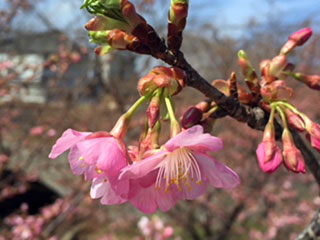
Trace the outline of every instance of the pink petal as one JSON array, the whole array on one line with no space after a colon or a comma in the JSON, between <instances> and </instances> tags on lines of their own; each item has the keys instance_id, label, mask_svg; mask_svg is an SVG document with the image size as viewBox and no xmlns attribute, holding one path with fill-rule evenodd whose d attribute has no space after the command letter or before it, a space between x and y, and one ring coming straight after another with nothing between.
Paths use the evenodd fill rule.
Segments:
<instances>
[{"instance_id":1,"label":"pink petal","mask_svg":"<svg viewBox=\"0 0 320 240\"><path fill-rule=\"evenodd\" d=\"M117 179L121 169L127 165L127 160L126 156L121 149L116 138L110 137L102 137L98 138L87 139L82 141L77 144L77 146L81 152L87 164L92 165L96 164L97 168L106 172L107 176L110 181Z\"/></svg>"},{"instance_id":2,"label":"pink petal","mask_svg":"<svg viewBox=\"0 0 320 240\"><path fill-rule=\"evenodd\" d=\"M104 179L95 179L97 178L93 179L90 191L90 197L93 199L101 198L105 193L106 192L107 182L106 183Z\"/></svg>"},{"instance_id":3,"label":"pink petal","mask_svg":"<svg viewBox=\"0 0 320 240\"><path fill-rule=\"evenodd\" d=\"M153 171L149 173L143 177L142 177L138 179L139 181L140 186L144 188L150 187L152 185L156 182L156 179L158 174L158 170L153 170Z\"/></svg>"},{"instance_id":4,"label":"pink petal","mask_svg":"<svg viewBox=\"0 0 320 240\"><path fill-rule=\"evenodd\" d=\"M199 125L196 125L180 133L176 136L169 140L165 145L168 151L172 152L178 148L185 147L189 148L196 151L207 152L211 152L220 150L223 148L223 144L222 140L216 137L211 136L210 134L204 133L203 132L203 127Z\"/></svg>"},{"instance_id":5,"label":"pink petal","mask_svg":"<svg viewBox=\"0 0 320 240\"><path fill-rule=\"evenodd\" d=\"M69 149L77 143L83 139L87 136L91 134L90 132L79 132L72 129L67 129L63 134L57 141L55 145L52 148L52 150L50 154L49 153L49 158L53 159L57 157Z\"/></svg>"},{"instance_id":6,"label":"pink petal","mask_svg":"<svg viewBox=\"0 0 320 240\"><path fill-rule=\"evenodd\" d=\"M170 210L177 202L178 201L178 197L172 193L170 192L166 192L161 189L156 189L155 186L151 186L154 188L154 193L156 200L158 206L160 210L165 212L166 211Z\"/></svg>"},{"instance_id":7,"label":"pink petal","mask_svg":"<svg viewBox=\"0 0 320 240\"><path fill-rule=\"evenodd\" d=\"M70 167L72 171L75 175L82 175L87 169L87 164L82 160L80 160L81 154L79 150L76 146L73 146L70 151L69 156L68 155Z\"/></svg>"},{"instance_id":8,"label":"pink petal","mask_svg":"<svg viewBox=\"0 0 320 240\"><path fill-rule=\"evenodd\" d=\"M156 190L155 185L153 185L147 188L142 188L136 196L130 199L131 203L138 209L143 212L147 214L153 213L157 211L157 207L163 211L167 211L171 209L177 202L178 198L174 196L170 190L170 192L166 192L162 189L157 189Z\"/></svg>"},{"instance_id":9,"label":"pink petal","mask_svg":"<svg viewBox=\"0 0 320 240\"><path fill-rule=\"evenodd\" d=\"M200 184L199 184L194 181L189 181L190 187L184 186L183 185L182 190L178 190L179 198L182 200L193 200L204 194L206 192L207 188L208 185L206 181L204 181Z\"/></svg>"},{"instance_id":10,"label":"pink petal","mask_svg":"<svg viewBox=\"0 0 320 240\"><path fill-rule=\"evenodd\" d=\"M142 188L140 191L134 198L130 199L130 201L135 207L141 211L146 214L150 214L156 212L158 207L157 204L154 192L154 186L152 186L148 188Z\"/></svg>"},{"instance_id":11,"label":"pink petal","mask_svg":"<svg viewBox=\"0 0 320 240\"><path fill-rule=\"evenodd\" d=\"M121 175L120 173L119 179L133 179L140 178L145 176L152 171L158 168L167 153L166 151L161 151L137 163L135 163L126 167L121 170Z\"/></svg>"},{"instance_id":12,"label":"pink petal","mask_svg":"<svg viewBox=\"0 0 320 240\"><path fill-rule=\"evenodd\" d=\"M210 184L217 188L234 188L238 185L240 184L240 179L238 175L231 169L213 158L207 155L199 153L195 153L197 154L194 154L198 162L201 169L202 174L208 179Z\"/></svg>"},{"instance_id":13,"label":"pink petal","mask_svg":"<svg viewBox=\"0 0 320 240\"><path fill-rule=\"evenodd\" d=\"M108 182L103 179L94 179L92 184L90 194L91 198L95 199L96 198L101 198L101 204L108 205L121 204L127 201L127 200L122 198L114 192L109 182Z\"/></svg>"}]
</instances>

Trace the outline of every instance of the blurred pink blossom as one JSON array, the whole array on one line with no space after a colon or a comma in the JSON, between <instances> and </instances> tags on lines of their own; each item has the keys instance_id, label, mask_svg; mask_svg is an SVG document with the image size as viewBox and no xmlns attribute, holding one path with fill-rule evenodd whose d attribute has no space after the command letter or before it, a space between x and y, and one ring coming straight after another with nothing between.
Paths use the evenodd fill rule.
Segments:
<instances>
[{"instance_id":1,"label":"blurred pink blossom","mask_svg":"<svg viewBox=\"0 0 320 240\"><path fill-rule=\"evenodd\" d=\"M56 136L57 133L55 129L49 129L47 133L48 137L52 137Z\"/></svg>"},{"instance_id":2,"label":"blurred pink blossom","mask_svg":"<svg viewBox=\"0 0 320 240\"><path fill-rule=\"evenodd\" d=\"M44 132L45 128L42 126L37 126L32 128L31 128L29 133L30 133L31 136L41 136Z\"/></svg>"},{"instance_id":3,"label":"blurred pink blossom","mask_svg":"<svg viewBox=\"0 0 320 240\"><path fill-rule=\"evenodd\" d=\"M15 64L11 61L6 61L4 62L0 62L0 71L3 71L9 68L12 68L14 65Z\"/></svg>"}]
</instances>

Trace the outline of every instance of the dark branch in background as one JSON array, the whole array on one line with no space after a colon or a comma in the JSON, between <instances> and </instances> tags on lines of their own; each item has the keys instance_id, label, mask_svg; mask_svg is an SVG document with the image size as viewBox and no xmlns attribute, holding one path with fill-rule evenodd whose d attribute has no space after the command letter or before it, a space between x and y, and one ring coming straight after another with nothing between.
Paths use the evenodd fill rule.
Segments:
<instances>
[{"instance_id":1,"label":"dark branch in background","mask_svg":"<svg viewBox=\"0 0 320 240\"><path fill-rule=\"evenodd\" d=\"M320 208L316 213L314 217L311 222L298 237L296 240L315 240L320 239Z\"/></svg>"},{"instance_id":2,"label":"dark branch in background","mask_svg":"<svg viewBox=\"0 0 320 240\"><path fill-rule=\"evenodd\" d=\"M235 206L233 210L229 216L229 217L225 223L222 230L214 240L222 240L227 239L228 233L229 235L230 230L237 219L242 210L244 209L245 205L242 201Z\"/></svg>"}]
</instances>

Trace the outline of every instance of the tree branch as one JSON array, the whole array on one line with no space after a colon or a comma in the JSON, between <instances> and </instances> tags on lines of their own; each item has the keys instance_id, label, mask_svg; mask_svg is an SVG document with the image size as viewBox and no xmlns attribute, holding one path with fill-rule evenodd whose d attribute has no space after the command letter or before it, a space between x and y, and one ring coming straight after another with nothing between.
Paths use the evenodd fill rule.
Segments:
<instances>
[{"instance_id":1,"label":"tree branch","mask_svg":"<svg viewBox=\"0 0 320 240\"><path fill-rule=\"evenodd\" d=\"M316 213L314 217L311 222L298 237L296 240L319 240L320 238L320 208Z\"/></svg>"},{"instance_id":2,"label":"tree branch","mask_svg":"<svg viewBox=\"0 0 320 240\"><path fill-rule=\"evenodd\" d=\"M184 70L187 76L185 80L186 85L196 89L202 93L208 98L215 102L225 111L233 118L241 122L245 122L252 128L258 130L263 131L268 121L269 115L265 110L258 106L252 107L241 104L237 99L226 96L213 86L198 73L186 60L182 52L177 52L175 55L169 51L158 53L152 53L153 56L162 60L166 63L172 66L178 67ZM292 129L292 131L296 145L301 151L305 159L305 162L308 168L316 180L320 187L320 166L317 159L309 149L296 131ZM282 127L278 124L276 124L276 135L280 138L282 131Z\"/></svg>"}]
</instances>

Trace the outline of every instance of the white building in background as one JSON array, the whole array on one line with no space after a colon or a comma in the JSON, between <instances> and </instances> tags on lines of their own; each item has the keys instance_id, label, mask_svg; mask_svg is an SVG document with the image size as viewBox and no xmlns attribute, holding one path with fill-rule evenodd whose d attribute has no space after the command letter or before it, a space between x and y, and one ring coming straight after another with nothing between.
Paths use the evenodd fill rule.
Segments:
<instances>
[{"instance_id":1,"label":"white building in background","mask_svg":"<svg viewBox=\"0 0 320 240\"><path fill-rule=\"evenodd\" d=\"M6 53L0 53L0 65L6 63L7 67L3 67L0 72L0 78L9 78L12 74L16 77L10 81L11 88L10 89L10 93L0 97L0 102L9 102L13 100L21 101L27 103L36 103L41 104L45 102L46 98L46 94L45 90L41 84L43 73L43 69L44 57L39 54L31 54L13 55Z\"/></svg>"}]
</instances>

